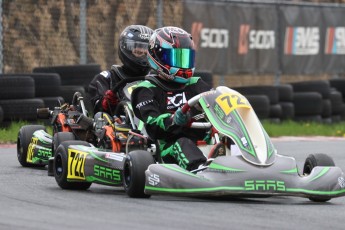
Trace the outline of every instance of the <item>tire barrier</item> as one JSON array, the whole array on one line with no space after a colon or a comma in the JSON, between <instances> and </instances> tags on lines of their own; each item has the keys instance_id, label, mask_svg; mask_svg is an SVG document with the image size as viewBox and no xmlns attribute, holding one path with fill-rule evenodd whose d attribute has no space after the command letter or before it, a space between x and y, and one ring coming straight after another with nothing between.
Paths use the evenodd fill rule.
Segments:
<instances>
[{"instance_id":1,"label":"tire barrier","mask_svg":"<svg viewBox=\"0 0 345 230\"><path fill-rule=\"evenodd\" d=\"M196 76L200 77L207 83L212 87L213 87L213 76L211 72L210 71L206 71L200 70L202 71L196 71L194 74L194 76Z\"/></svg>"},{"instance_id":2,"label":"tire barrier","mask_svg":"<svg viewBox=\"0 0 345 230\"><path fill-rule=\"evenodd\" d=\"M60 92L60 90L61 80L59 75L55 73L21 73L19 74L4 74L0 75L1 78L1 76L12 77L23 77L21 76L29 77L33 78L35 87L35 97L52 97L59 96Z\"/></svg>"},{"instance_id":3,"label":"tire barrier","mask_svg":"<svg viewBox=\"0 0 345 230\"><path fill-rule=\"evenodd\" d=\"M35 96L35 85L34 81L31 77L25 76L0 76L0 100L9 99L15 99L34 98Z\"/></svg>"},{"instance_id":4,"label":"tire barrier","mask_svg":"<svg viewBox=\"0 0 345 230\"><path fill-rule=\"evenodd\" d=\"M247 95L246 97L253 108L259 119L265 119L269 118L270 112L270 103L268 97L265 95Z\"/></svg>"},{"instance_id":5,"label":"tire barrier","mask_svg":"<svg viewBox=\"0 0 345 230\"><path fill-rule=\"evenodd\" d=\"M44 105L44 101L41 99L36 98L33 98L29 99L12 99L0 100L0 105L3 109L4 115L4 121L23 120L32 121L36 121L37 119L37 108L42 108L46 105Z\"/></svg>"},{"instance_id":6,"label":"tire barrier","mask_svg":"<svg viewBox=\"0 0 345 230\"><path fill-rule=\"evenodd\" d=\"M319 81L307 81L297 82L291 83L294 92L316 92L320 93L323 99L329 99L330 95L330 85L329 81L325 81L321 80Z\"/></svg>"},{"instance_id":7,"label":"tire barrier","mask_svg":"<svg viewBox=\"0 0 345 230\"><path fill-rule=\"evenodd\" d=\"M293 95L293 101L295 109L295 115L294 120L299 121L318 121L322 120L321 116L322 110L322 97L320 93L314 92L295 92Z\"/></svg>"},{"instance_id":8,"label":"tire barrier","mask_svg":"<svg viewBox=\"0 0 345 230\"><path fill-rule=\"evenodd\" d=\"M56 73L60 75L61 80L61 84L62 86L67 85L72 85L83 86L86 91L87 91L88 86L94 76L102 71L100 65L98 64L82 64L78 65L68 65L58 66L38 67L34 68L33 71L35 73Z\"/></svg>"},{"instance_id":9,"label":"tire barrier","mask_svg":"<svg viewBox=\"0 0 345 230\"><path fill-rule=\"evenodd\" d=\"M3 120L4 118L4 113L2 108L0 105L0 125Z\"/></svg>"},{"instance_id":10,"label":"tire barrier","mask_svg":"<svg viewBox=\"0 0 345 230\"><path fill-rule=\"evenodd\" d=\"M268 119L269 119L275 122L279 122L282 115L282 109L280 105L279 104L279 95L278 90L279 89L274 86L249 86L245 87L239 87L233 88L236 90L247 97L250 95L264 95L268 98L269 102L269 112Z\"/></svg>"}]
</instances>

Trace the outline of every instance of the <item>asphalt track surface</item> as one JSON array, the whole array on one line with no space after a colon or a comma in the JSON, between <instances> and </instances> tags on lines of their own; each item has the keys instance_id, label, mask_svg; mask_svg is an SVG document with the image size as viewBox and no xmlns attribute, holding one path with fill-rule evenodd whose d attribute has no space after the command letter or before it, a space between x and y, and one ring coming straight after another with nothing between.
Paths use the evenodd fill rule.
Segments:
<instances>
[{"instance_id":1,"label":"asphalt track surface","mask_svg":"<svg viewBox=\"0 0 345 230\"><path fill-rule=\"evenodd\" d=\"M337 198L325 203L314 203L305 198L291 197L275 197L255 199L201 199L166 196L153 196L149 199L136 199L128 198L121 188L116 188L93 184L88 191L64 191L58 187L53 177L48 177L46 169L21 168L16 158L16 149L12 146L0 146L0 229L60 229L157 229L296 229L345 229L345 197ZM309 153L327 153L332 156L336 164L345 172L345 139L325 139L304 139L275 139L274 144L280 154L296 157L298 167L301 171L305 159Z\"/></svg>"}]
</instances>

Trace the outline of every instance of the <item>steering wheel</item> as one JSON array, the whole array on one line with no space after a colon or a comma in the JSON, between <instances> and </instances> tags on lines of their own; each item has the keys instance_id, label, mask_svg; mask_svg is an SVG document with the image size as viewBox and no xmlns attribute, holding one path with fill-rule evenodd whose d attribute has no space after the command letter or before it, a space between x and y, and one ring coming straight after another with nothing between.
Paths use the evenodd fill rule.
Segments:
<instances>
[{"instance_id":1,"label":"steering wheel","mask_svg":"<svg viewBox=\"0 0 345 230\"><path fill-rule=\"evenodd\" d=\"M181 109L182 113L185 114L193 107L194 107L198 104L199 100L201 97L203 93L202 93L195 96L188 100L188 102L184 104L182 108ZM192 123L190 125L191 128L200 129L210 129L212 126L210 122L200 122L192 121Z\"/></svg>"}]
</instances>

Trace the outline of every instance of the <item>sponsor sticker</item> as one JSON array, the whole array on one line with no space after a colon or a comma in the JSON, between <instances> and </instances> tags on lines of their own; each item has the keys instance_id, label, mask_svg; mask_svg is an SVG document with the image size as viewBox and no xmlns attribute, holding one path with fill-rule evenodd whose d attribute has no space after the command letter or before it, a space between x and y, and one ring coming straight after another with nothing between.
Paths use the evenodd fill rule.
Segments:
<instances>
[{"instance_id":1,"label":"sponsor sticker","mask_svg":"<svg viewBox=\"0 0 345 230\"><path fill-rule=\"evenodd\" d=\"M110 159L122 162L124 157L125 156L122 156L118 154L110 153L106 153L105 156L106 159Z\"/></svg>"}]
</instances>

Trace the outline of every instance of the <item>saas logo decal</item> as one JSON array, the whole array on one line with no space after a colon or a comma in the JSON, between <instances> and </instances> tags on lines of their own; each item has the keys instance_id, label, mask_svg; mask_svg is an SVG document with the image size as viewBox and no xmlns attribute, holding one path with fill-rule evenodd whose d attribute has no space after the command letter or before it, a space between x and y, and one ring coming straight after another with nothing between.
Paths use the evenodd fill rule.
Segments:
<instances>
[{"instance_id":1,"label":"saas logo decal","mask_svg":"<svg viewBox=\"0 0 345 230\"><path fill-rule=\"evenodd\" d=\"M239 42L238 47L238 54L247 54L249 49L258 49L263 50L274 49L275 47L275 31L273 30L258 30L250 29L250 25L246 24L242 24L241 26L240 24Z\"/></svg>"},{"instance_id":2,"label":"saas logo decal","mask_svg":"<svg viewBox=\"0 0 345 230\"><path fill-rule=\"evenodd\" d=\"M287 55L316 55L319 53L320 41L320 35L319 28L317 27L287 27L286 29L284 47L284 53Z\"/></svg>"},{"instance_id":3,"label":"saas logo decal","mask_svg":"<svg viewBox=\"0 0 345 230\"><path fill-rule=\"evenodd\" d=\"M79 151L77 150L73 150L69 149L68 152L68 170L67 179L74 179L85 180L85 160L88 153Z\"/></svg>"},{"instance_id":4,"label":"saas logo decal","mask_svg":"<svg viewBox=\"0 0 345 230\"><path fill-rule=\"evenodd\" d=\"M148 182L151 186L155 186L160 183L160 180L159 175L155 174L153 174L148 177Z\"/></svg>"},{"instance_id":5,"label":"saas logo decal","mask_svg":"<svg viewBox=\"0 0 345 230\"><path fill-rule=\"evenodd\" d=\"M198 49L199 47L204 48L228 48L229 44L229 30L222 28L205 28L203 27L203 23L199 22L194 22L192 25L191 34L193 38L196 47L194 48Z\"/></svg>"},{"instance_id":6,"label":"saas logo decal","mask_svg":"<svg viewBox=\"0 0 345 230\"><path fill-rule=\"evenodd\" d=\"M341 188L345 188L345 181L344 177L339 177L338 180L338 182Z\"/></svg>"},{"instance_id":7,"label":"saas logo decal","mask_svg":"<svg viewBox=\"0 0 345 230\"><path fill-rule=\"evenodd\" d=\"M328 27L326 33L325 52L325 54L330 54L341 55L345 54L345 27Z\"/></svg>"}]
</instances>

